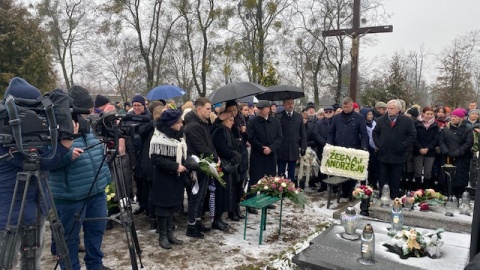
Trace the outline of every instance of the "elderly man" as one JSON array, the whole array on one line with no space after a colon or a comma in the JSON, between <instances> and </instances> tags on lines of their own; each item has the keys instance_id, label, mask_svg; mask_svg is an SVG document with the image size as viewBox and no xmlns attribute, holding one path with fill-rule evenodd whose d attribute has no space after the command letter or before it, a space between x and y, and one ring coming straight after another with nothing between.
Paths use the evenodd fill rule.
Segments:
<instances>
[{"instance_id":1,"label":"elderly man","mask_svg":"<svg viewBox=\"0 0 480 270\"><path fill-rule=\"evenodd\" d=\"M384 115L385 115L387 108L387 104L385 102L379 101L375 104L374 115L374 119L376 122L378 118Z\"/></svg>"},{"instance_id":2,"label":"elderly man","mask_svg":"<svg viewBox=\"0 0 480 270\"><path fill-rule=\"evenodd\" d=\"M333 117L331 126L330 126L327 138L327 143L332 145L350 148L367 150L369 137L367 131L366 124L364 116L354 111L353 100L349 97L343 98L342 107L342 112ZM352 180L342 185L342 197L349 198L356 182Z\"/></svg>"},{"instance_id":3,"label":"elderly man","mask_svg":"<svg viewBox=\"0 0 480 270\"><path fill-rule=\"evenodd\" d=\"M283 100L284 111L278 114L277 117L280 121L283 136L283 140L278 152L277 157L278 174L286 176L286 168L288 165L288 178L294 181L295 175L295 169L296 161L299 159L300 155L304 155L307 147L307 142L306 131L302 115L299 113L294 111L294 98L287 98ZM304 189L304 183L300 185Z\"/></svg>"},{"instance_id":4,"label":"elderly man","mask_svg":"<svg viewBox=\"0 0 480 270\"><path fill-rule=\"evenodd\" d=\"M405 159L407 149L415 143L416 139L416 130L412 119L400 113L402 106L399 100L392 100L387 103L387 114L381 117L377 120L377 124L373 132L372 136L377 149L377 158L379 165L379 189L382 190L384 184L389 184L391 192L390 194L392 199L400 196L400 184L402 176L402 171Z\"/></svg>"},{"instance_id":5,"label":"elderly man","mask_svg":"<svg viewBox=\"0 0 480 270\"><path fill-rule=\"evenodd\" d=\"M280 121L276 118L270 116L270 102L266 101L260 101L257 103L258 115L250 121L247 129L248 135L248 141L251 145L250 168L250 174L249 187L257 183L259 179L260 179L266 175L272 176L276 174L277 154L282 143L283 137ZM258 213L254 208L250 208L247 210L251 213Z\"/></svg>"}]
</instances>

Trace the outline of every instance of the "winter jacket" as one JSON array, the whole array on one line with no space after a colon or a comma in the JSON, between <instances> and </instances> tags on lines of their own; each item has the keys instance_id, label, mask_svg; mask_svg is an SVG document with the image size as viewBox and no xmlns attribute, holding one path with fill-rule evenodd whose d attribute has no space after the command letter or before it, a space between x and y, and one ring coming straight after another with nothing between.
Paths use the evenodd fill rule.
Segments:
<instances>
[{"instance_id":1,"label":"winter jacket","mask_svg":"<svg viewBox=\"0 0 480 270\"><path fill-rule=\"evenodd\" d=\"M433 122L427 130L422 121L415 121L416 132L417 131L416 141L414 145L414 156L420 155L419 150L423 148L428 148L428 152L425 156L431 157L435 157L436 153L435 148L439 145L440 131L439 127L437 122Z\"/></svg>"},{"instance_id":2,"label":"winter jacket","mask_svg":"<svg viewBox=\"0 0 480 270\"><path fill-rule=\"evenodd\" d=\"M282 111L281 113L277 113L276 116L280 121L280 124L282 129L283 139L280 147L277 153L277 159L279 160L294 161L298 160L300 156L300 152L304 153L307 147L307 142L306 131L302 115L299 113L294 111L291 118L288 116L286 111Z\"/></svg>"},{"instance_id":3,"label":"winter jacket","mask_svg":"<svg viewBox=\"0 0 480 270\"><path fill-rule=\"evenodd\" d=\"M165 156L158 154L152 154L150 159L153 166L154 166L153 173L151 196L150 196L152 204L158 207L170 208L180 206L182 205L184 198L185 173L177 173L178 165L179 165L176 161L176 157ZM161 123L158 130L170 137L179 140L182 134L174 131L169 127Z\"/></svg>"},{"instance_id":4,"label":"winter jacket","mask_svg":"<svg viewBox=\"0 0 480 270\"><path fill-rule=\"evenodd\" d=\"M69 152L51 169L50 174L49 182L53 197L56 202L65 201L75 201L85 199L105 191L105 188L111 180L111 175L107 163L102 161L104 158L104 149L102 144L98 144L99 140L91 133L87 133L84 137L80 137L74 140ZM74 160L72 158L72 153L74 148L79 148L84 149L93 145L97 145L85 151L79 157ZM100 171L96 180L94 179L99 169ZM93 188L90 190L93 183Z\"/></svg>"},{"instance_id":5,"label":"winter jacket","mask_svg":"<svg viewBox=\"0 0 480 270\"><path fill-rule=\"evenodd\" d=\"M351 114L347 114L343 113L333 116L332 123L330 127L329 132L327 138L327 143L332 145L358 149L362 149L366 150L368 143L368 135L365 121L364 117L360 114L356 112L352 112Z\"/></svg>"},{"instance_id":6,"label":"winter jacket","mask_svg":"<svg viewBox=\"0 0 480 270\"><path fill-rule=\"evenodd\" d=\"M248 140L251 146L250 167L250 179L254 179L257 180L261 178L265 175L276 175L277 152L278 152L283 140L282 130L279 119L273 117L269 117L266 119L260 116L258 116L251 120L247 129L248 135ZM268 155L264 155L263 150L264 145L268 147L273 151Z\"/></svg>"},{"instance_id":7,"label":"winter jacket","mask_svg":"<svg viewBox=\"0 0 480 270\"><path fill-rule=\"evenodd\" d=\"M315 132L316 123L319 121L317 117L315 116L310 116L307 121L305 125L307 142L307 146L312 147L310 148L314 149L316 148L315 137L314 130Z\"/></svg>"},{"instance_id":8,"label":"winter jacket","mask_svg":"<svg viewBox=\"0 0 480 270\"><path fill-rule=\"evenodd\" d=\"M145 179L146 177L145 172L143 168L144 162L143 158L145 155L143 154L144 148L144 142L140 133L142 129L148 123L139 123L134 121L130 121L126 123L133 126L134 126L135 130L134 134L131 139L134 149L134 157L129 157L136 160L136 164L134 172L136 179ZM141 115L144 116L153 117L146 107L144 111ZM135 114L131 111L126 114Z\"/></svg>"},{"instance_id":9,"label":"winter jacket","mask_svg":"<svg viewBox=\"0 0 480 270\"><path fill-rule=\"evenodd\" d=\"M393 127L391 126L391 122L388 115L384 115L378 119L377 124L372 134L373 139L375 144L378 149L377 154L377 158L379 162L394 164L401 164L405 163L406 151L411 147L412 147L416 140L416 130L412 119L401 114L397 118Z\"/></svg>"},{"instance_id":10,"label":"winter jacket","mask_svg":"<svg viewBox=\"0 0 480 270\"><path fill-rule=\"evenodd\" d=\"M317 155L320 159L321 158L323 151L324 146L326 145L328 134L329 129L332 122L332 118L324 118L316 122L315 130L314 132L315 140L317 148Z\"/></svg>"},{"instance_id":11,"label":"winter jacket","mask_svg":"<svg viewBox=\"0 0 480 270\"><path fill-rule=\"evenodd\" d=\"M217 153L216 153L211 134L209 128L209 122L202 121L193 109L192 111L186 114L184 118L186 125L184 130L186 139L187 147L189 155L194 155L200 158L201 156L206 157L213 156L215 161L218 161Z\"/></svg>"},{"instance_id":12,"label":"winter jacket","mask_svg":"<svg viewBox=\"0 0 480 270\"><path fill-rule=\"evenodd\" d=\"M22 170L25 159L23 155L17 152L18 153L13 153L13 157L10 159L4 159L0 160L0 230L4 230L6 225L10 209L11 203L13 199L14 189L16 182L17 173ZM36 221L37 205L40 195L36 178L32 178L26 199L24 211L24 216L23 220L24 224L31 224ZM52 159L40 159L40 170L44 171L48 171L68 153L69 149L65 148L63 145L59 144L56 153ZM16 206L15 210L12 214L11 225L16 225L18 218L23 192L22 187L17 191L16 198ZM40 156L48 157L51 151L46 147L39 149ZM4 147L0 147L0 156L7 154L10 150ZM46 179L42 179L42 183L45 193L47 185Z\"/></svg>"}]
</instances>

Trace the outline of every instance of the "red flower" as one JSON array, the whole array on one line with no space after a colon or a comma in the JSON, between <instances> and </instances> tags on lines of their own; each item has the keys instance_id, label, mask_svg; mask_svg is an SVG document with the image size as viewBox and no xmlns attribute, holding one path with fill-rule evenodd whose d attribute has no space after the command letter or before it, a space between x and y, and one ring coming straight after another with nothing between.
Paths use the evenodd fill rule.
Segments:
<instances>
[{"instance_id":1,"label":"red flower","mask_svg":"<svg viewBox=\"0 0 480 270\"><path fill-rule=\"evenodd\" d=\"M369 196L372 195L372 191L369 189L365 189L364 191L365 195Z\"/></svg>"},{"instance_id":2,"label":"red flower","mask_svg":"<svg viewBox=\"0 0 480 270\"><path fill-rule=\"evenodd\" d=\"M421 203L420 205L420 209L421 211L425 211L429 209L429 205L426 203Z\"/></svg>"}]
</instances>

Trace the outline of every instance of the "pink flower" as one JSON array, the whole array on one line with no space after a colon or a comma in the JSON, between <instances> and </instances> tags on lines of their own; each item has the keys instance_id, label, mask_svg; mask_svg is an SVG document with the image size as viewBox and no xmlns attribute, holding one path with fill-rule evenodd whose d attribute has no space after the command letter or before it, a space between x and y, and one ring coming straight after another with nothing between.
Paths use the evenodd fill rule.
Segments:
<instances>
[{"instance_id":1,"label":"pink flower","mask_svg":"<svg viewBox=\"0 0 480 270\"><path fill-rule=\"evenodd\" d=\"M415 197L419 197L423 196L423 190L420 189L416 191L415 190L414 195Z\"/></svg>"},{"instance_id":2,"label":"pink flower","mask_svg":"<svg viewBox=\"0 0 480 270\"><path fill-rule=\"evenodd\" d=\"M421 211L425 211L429 209L429 205L426 203L421 203L420 205L420 209Z\"/></svg>"},{"instance_id":3,"label":"pink flower","mask_svg":"<svg viewBox=\"0 0 480 270\"><path fill-rule=\"evenodd\" d=\"M291 185L288 187L289 192L290 191L295 191L295 187Z\"/></svg>"},{"instance_id":4,"label":"pink flower","mask_svg":"<svg viewBox=\"0 0 480 270\"><path fill-rule=\"evenodd\" d=\"M274 184L271 185L272 188L276 188L276 185Z\"/></svg>"},{"instance_id":5,"label":"pink flower","mask_svg":"<svg viewBox=\"0 0 480 270\"><path fill-rule=\"evenodd\" d=\"M278 189L279 191L283 191L283 187L279 187Z\"/></svg>"}]
</instances>

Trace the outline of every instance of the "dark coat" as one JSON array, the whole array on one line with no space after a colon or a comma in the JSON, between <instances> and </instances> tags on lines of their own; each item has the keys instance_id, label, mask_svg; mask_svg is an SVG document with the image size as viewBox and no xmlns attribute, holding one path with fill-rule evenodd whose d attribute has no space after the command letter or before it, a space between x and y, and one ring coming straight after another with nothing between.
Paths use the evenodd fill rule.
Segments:
<instances>
[{"instance_id":1,"label":"dark coat","mask_svg":"<svg viewBox=\"0 0 480 270\"><path fill-rule=\"evenodd\" d=\"M314 134L316 144L317 148L317 154L320 159L323 152L323 149L327 142L328 133L332 122L332 118L324 118L316 122L316 124Z\"/></svg>"},{"instance_id":2,"label":"dark coat","mask_svg":"<svg viewBox=\"0 0 480 270\"><path fill-rule=\"evenodd\" d=\"M134 157L130 156L131 159L135 159L138 166L135 166L134 174L136 179L141 178L143 179L147 176L144 172L142 164L144 163L143 159L144 155L143 152L144 146L144 142L140 134L142 129L147 123L140 123L133 121L129 121L125 124L131 125L135 125L135 129L136 131L131 139L134 149L133 156ZM150 113L146 107L145 110L142 114L144 116L152 117ZM134 112L132 111L126 114L134 114Z\"/></svg>"},{"instance_id":3,"label":"dark coat","mask_svg":"<svg viewBox=\"0 0 480 270\"><path fill-rule=\"evenodd\" d=\"M421 121L416 121L415 124L417 135L416 141L414 145L414 156L420 155L419 150L423 148L428 148L428 152L425 156L431 157L435 157L436 153L435 148L439 145L440 131L439 127L437 122L433 122L427 130Z\"/></svg>"},{"instance_id":4,"label":"dark coat","mask_svg":"<svg viewBox=\"0 0 480 270\"><path fill-rule=\"evenodd\" d=\"M315 137L315 130L317 122L319 121L317 117L315 116L313 117L309 117L305 125L306 131L307 142L307 146L312 147L310 148L315 149L317 145L316 146Z\"/></svg>"},{"instance_id":5,"label":"dark coat","mask_svg":"<svg viewBox=\"0 0 480 270\"><path fill-rule=\"evenodd\" d=\"M300 155L299 148L303 154L307 146L307 142L306 131L302 116L300 113L293 111L292 117L288 117L286 110L281 112L275 115L280 121L283 137L282 143L278 151L277 156L277 160L295 161L299 159Z\"/></svg>"},{"instance_id":6,"label":"dark coat","mask_svg":"<svg viewBox=\"0 0 480 270\"><path fill-rule=\"evenodd\" d=\"M248 140L251 146L250 167L250 180L258 180L266 175L276 175L277 153L281 145L283 138L280 122L276 117L268 117L267 121L264 117L257 116L250 121L247 131L248 133ZM273 151L268 155L264 155L263 150L264 145L268 147Z\"/></svg>"},{"instance_id":7,"label":"dark coat","mask_svg":"<svg viewBox=\"0 0 480 270\"><path fill-rule=\"evenodd\" d=\"M329 129L329 132L327 138L327 143L332 145L345 147L349 148L362 149L367 150L368 142L368 135L364 116L356 112L352 112L348 118L344 118L345 114L343 113L333 116L332 123Z\"/></svg>"},{"instance_id":8,"label":"dark coat","mask_svg":"<svg viewBox=\"0 0 480 270\"><path fill-rule=\"evenodd\" d=\"M378 119L377 124L372 134L373 139L375 144L378 149L377 154L377 160L380 162L392 164L400 164L405 163L406 151L411 147L412 147L416 140L416 130L414 125L414 121L410 118L401 114L400 114L397 119L394 126L391 128L391 122L387 114Z\"/></svg>"},{"instance_id":9,"label":"dark coat","mask_svg":"<svg viewBox=\"0 0 480 270\"><path fill-rule=\"evenodd\" d=\"M165 156L158 154L152 154L151 161L154 167L153 174L152 188L150 197L152 204L158 207L168 208L180 206L182 205L184 198L185 173L178 174L177 171L179 165L176 161L176 157ZM168 136L168 137L178 139L181 137L181 132L174 132L171 128L164 125L159 125L160 131Z\"/></svg>"},{"instance_id":10,"label":"dark coat","mask_svg":"<svg viewBox=\"0 0 480 270\"><path fill-rule=\"evenodd\" d=\"M149 154L150 141L154 132L155 128L155 120L151 120L150 122L142 127L140 131L140 134L142 142L142 150L141 152L142 156L141 161L142 159L142 164L138 165L141 166L145 181L151 181L153 177L153 167Z\"/></svg>"},{"instance_id":11,"label":"dark coat","mask_svg":"<svg viewBox=\"0 0 480 270\"><path fill-rule=\"evenodd\" d=\"M465 121L463 121L458 127L450 124L443 128L440 137L439 143L442 153L448 157L454 158L453 165L456 165L456 170L455 175L452 180L453 186L457 186L464 187L468 185L470 165L470 161L472 156L471 149L473 145L473 133L471 129L467 127Z\"/></svg>"},{"instance_id":12,"label":"dark coat","mask_svg":"<svg viewBox=\"0 0 480 270\"><path fill-rule=\"evenodd\" d=\"M213 156L215 161L218 161L217 153L216 153L209 127L209 123L201 120L194 110L193 110L186 114L184 119L186 123L185 130L185 134L187 146L188 151L189 155L195 155L200 158L205 157Z\"/></svg>"}]
</instances>

